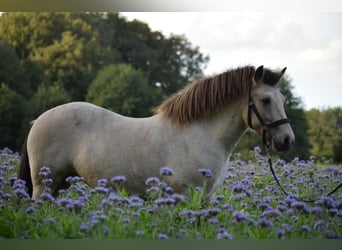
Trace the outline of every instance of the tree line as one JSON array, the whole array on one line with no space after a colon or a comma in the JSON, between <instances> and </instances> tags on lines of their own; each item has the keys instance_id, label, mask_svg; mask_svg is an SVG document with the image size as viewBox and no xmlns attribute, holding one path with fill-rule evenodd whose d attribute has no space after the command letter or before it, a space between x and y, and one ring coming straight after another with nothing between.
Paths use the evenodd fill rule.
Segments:
<instances>
[{"instance_id":1,"label":"tree line","mask_svg":"<svg viewBox=\"0 0 342 250\"><path fill-rule=\"evenodd\" d=\"M201 52L199 47L192 45L185 36L173 34L166 36L158 31L152 31L147 24L136 20L128 21L118 13L3 13L0 18L0 148L9 147L14 150L19 150L28 129L28 123L46 110L60 104L72 101L88 101L125 115L137 117L151 116L153 107L157 106L162 100L195 79L202 76L209 57ZM287 98L286 109L296 135L296 146L290 151L282 156L286 159L296 156L306 158L312 154L342 162L339 152L342 147L341 108L330 109L323 111L316 110L304 111L301 99L292 94L291 80L287 76L281 85L282 91ZM247 150L259 144L251 133L241 143L238 150Z\"/></svg>"}]
</instances>

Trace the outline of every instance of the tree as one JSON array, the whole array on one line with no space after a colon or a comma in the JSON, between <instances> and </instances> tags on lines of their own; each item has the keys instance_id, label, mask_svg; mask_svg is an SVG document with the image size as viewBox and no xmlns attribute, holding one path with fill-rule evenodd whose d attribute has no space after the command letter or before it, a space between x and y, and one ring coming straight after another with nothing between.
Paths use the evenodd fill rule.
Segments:
<instances>
[{"instance_id":1,"label":"tree","mask_svg":"<svg viewBox=\"0 0 342 250\"><path fill-rule=\"evenodd\" d=\"M32 112L25 112L29 117L18 115L9 119L18 119L4 123L11 132L11 123L29 121L48 108L67 101L84 100L88 92L90 100L95 100L121 113L134 116L143 116L151 114L151 109L160 103L162 99L176 91L198 76L202 74L202 70L209 58L201 54L198 47L194 47L184 36L172 35L168 37L157 31L152 31L147 24L139 21L128 21L117 13L62 13L43 12L39 13L3 13L0 17L0 55L3 59L0 63L0 82L6 82L6 93L25 99ZM127 71L134 76L124 76L128 83L123 81L116 85L111 83L109 88L114 97L108 96L101 101L88 90L89 85L98 74L99 70L112 64L128 64L132 67Z\"/></svg>"},{"instance_id":2,"label":"tree","mask_svg":"<svg viewBox=\"0 0 342 250\"><path fill-rule=\"evenodd\" d=\"M8 87L22 95L27 95L31 93L29 84L25 75L25 71L22 65L20 60L17 56L14 49L7 41L4 37L0 36L0 59L1 57L0 64L0 82L5 82L8 86Z\"/></svg>"},{"instance_id":3,"label":"tree","mask_svg":"<svg viewBox=\"0 0 342 250\"><path fill-rule=\"evenodd\" d=\"M91 84L88 91L86 100L124 115L135 117L141 117L150 115L152 106L152 105L156 97L157 86L155 89L148 85L147 81L142 72L135 70L132 66L125 64L119 64L115 65L109 65L99 72L97 76Z\"/></svg>"},{"instance_id":4,"label":"tree","mask_svg":"<svg viewBox=\"0 0 342 250\"><path fill-rule=\"evenodd\" d=\"M40 85L37 91L32 98L30 102L30 109L31 113L30 115L35 118L39 116L41 114L49 109L54 107L71 101L71 97L70 96L66 91L64 88L59 85L47 85L44 84Z\"/></svg>"},{"instance_id":5,"label":"tree","mask_svg":"<svg viewBox=\"0 0 342 250\"><path fill-rule=\"evenodd\" d=\"M27 104L24 98L13 90L8 87L5 83L1 83L0 86L0 136L0 148L7 147L13 149L17 149L22 142L23 136L23 131L22 127L23 121L26 115L27 109Z\"/></svg>"},{"instance_id":6,"label":"tree","mask_svg":"<svg viewBox=\"0 0 342 250\"><path fill-rule=\"evenodd\" d=\"M14 47L19 58L23 60L29 59L37 63L43 70L45 77L45 83L57 84L69 91L74 99L83 100L88 86L103 61L104 52L98 42L98 33L94 31L92 26L87 21L91 20L91 16L88 17L86 13L79 14L75 13L46 13L4 13L0 19L0 32Z\"/></svg>"},{"instance_id":7,"label":"tree","mask_svg":"<svg viewBox=\"0 0 342 250\"><path fill-rule=\"evenodd\" d=\"M337 162L342 162L342 145L342 108L329 108L331 109L324 110L312 109L306 113L307 118L309 123L309 139L312 146L311 153L316 156L320 158L325 158L332 159Z\"/></svg>"},{"instance_id":8,"label":"tree","mask_svg":"<svg viewBox=\"0 0 342 250\"><path fill-rule=\"evenodd\" d=\"M294 87L291 83L292 81L286 74L281 80L280 85L280 89L285 98L285 110L289 119L291 122L291 126L296 138L295 144L288 151L278 154L282 157L287 160L293 159L294 157L298 157L302 159L308 159L310 155L310 146L308 133L309 125L306 118L305 113L303 106L303 103L300 97L294 95L293 92Z\"/></svg>"},{"instance_id":9,"label":"tree","mask_svg":"<svg viewBox=\"0 0 342 250\"><path fill-rule=\"evenodd\" d=\"M136 69L143 71L146 75L148 79L148 83L152 86L160 86L164 96L168 96L183 87L191 81L203 75L202 70L210 58L204 55L200 52L198 47L193 47L191 43L187 40L185 36L179 35L172 35L168 38L161 33L157 31L152 32L147 24L136 20L128 22L118 14L114 13L109 13L105 20L109 28L112 32L109 43L112 50L116 50L119 54L119 61L131 65Z\"/></svg>"},{"instance_id":10,"label":"tree","mask_svg":"<svg viewBox=\"0 0 342 250\"><path fill-rule=\"evenodd\" d=\"M55 42L47 47L37 48L31 58L31 59L39 64L44 70L44 74L49 77L50 81L55 85L59 85L67 90L72 95L74 99L83 100L88 86L93 76L93 65L91 55L93 50L92 45L86 44L82 38L78 38L69 31L67 31L62 33L61 40Z\"/></svg>"}]
</instances>

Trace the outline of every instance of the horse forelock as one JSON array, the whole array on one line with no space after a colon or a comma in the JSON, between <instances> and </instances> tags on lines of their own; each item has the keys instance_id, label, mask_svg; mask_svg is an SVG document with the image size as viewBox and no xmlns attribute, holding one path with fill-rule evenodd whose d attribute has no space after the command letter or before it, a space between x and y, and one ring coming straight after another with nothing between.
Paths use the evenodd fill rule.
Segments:
<instances>
[{"instance_id":1,"label":"horse forelock","mask_svg":"<svg viewBox=\"0 0 342 250\"><path fill-rule=\"evenodd\" d=\"M252 66L246 66L235 69L226 71L226 72L210 77L200 79L190 84L164 101L156 110L161 114L163 118L171 120L171 122L181 125L186 125L218 110L224 107L231 101L241 96L247 92L249 88L255 72L255 68Z\"/></svg>"}]
</instances>

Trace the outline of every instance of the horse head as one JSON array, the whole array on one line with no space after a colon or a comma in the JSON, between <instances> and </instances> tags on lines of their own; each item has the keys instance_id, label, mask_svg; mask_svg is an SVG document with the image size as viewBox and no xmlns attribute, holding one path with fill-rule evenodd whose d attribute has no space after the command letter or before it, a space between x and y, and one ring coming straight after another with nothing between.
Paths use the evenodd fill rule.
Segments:
<instances>
[{"instance_id":1,"label":"horse head","mask_svg":"<svg viewBox=\"0 0 342 250\"><path fill-rule=\"evenodd\" d=\"M289 149L294 144L295 138L294 134L290 125L290 122L287 118L284 107L285 98L280 92L278 85L282 77L286 70L286 68L278 72L272 71L261 66L255 70L251 88L249 90L248 105L245 114L245 120L249 127L255 130L259 138L261 138L266 146L276 151L284 151Z\"/></svg>"}]
</instances>

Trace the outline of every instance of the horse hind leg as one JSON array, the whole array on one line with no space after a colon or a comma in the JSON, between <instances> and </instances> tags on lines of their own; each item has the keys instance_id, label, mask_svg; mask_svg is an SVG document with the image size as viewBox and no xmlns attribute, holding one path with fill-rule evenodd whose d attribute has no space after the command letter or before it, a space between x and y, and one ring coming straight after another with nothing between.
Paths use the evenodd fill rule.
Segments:
<instances>
[{"instance_id":1,"label":"horse hind leg","mask_svg":"<svg viewBox=\"0 0 342 250\"><path fill-rule=\"evenodd\" d=\"M58 191L63 188L67 188L69 186L68 185L65 180L67 176L73 175L72 173L68 174L64 171L56 171L56 168L52 167L49 167L50 173L49 171L45 172L47 174L44 174L44 171L41 171L42 167L38 172L32 173L31 173L33 178L32 179L33 188L32 199L36 200L41 198L42 193L46 191L56 197L58 195Z\"/></svg>"}]
</instances>

